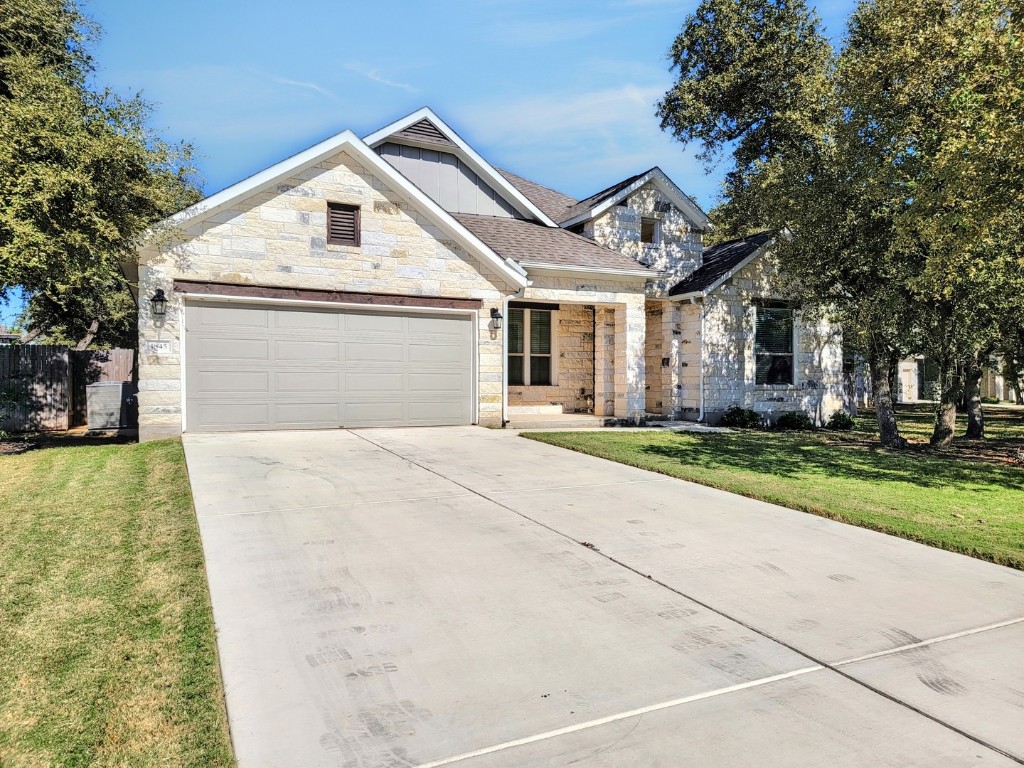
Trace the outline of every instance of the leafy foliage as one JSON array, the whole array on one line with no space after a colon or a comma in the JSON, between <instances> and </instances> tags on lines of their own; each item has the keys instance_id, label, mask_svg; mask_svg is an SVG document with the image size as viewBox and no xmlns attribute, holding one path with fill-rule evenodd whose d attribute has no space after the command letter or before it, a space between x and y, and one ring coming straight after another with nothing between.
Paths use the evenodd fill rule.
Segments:
<instances>
[{"instance_id":1,"label":"leafy foliage","mask_svg":"<svg viewBox=\"0 0 1024 768\"><path fill-rule=\"evenodd\" d=\"M853 429L855 425L853 417L843 410L837 410L831 416L825 425L826 429L834 431L848 431Z\"/></svg>"},{"instance_id":2,"label":"leafy foliage","mask_svg":"<svg viewBox=\"0 0 1024 768\"><path fill-rule=\"evenodd\" d=\"M844 328L844 341L867 358L871 368L883 444L901 445L889 388L898 359L910 352L925 352L940 363L942 391L934 439L941 444L951 439L955 407L992 350L1009 348L1024 315L1024 162L1024 51L1019 6L1004 0L866 0L857 6L842 50L833 54L807 5L797 0L704 0L672 47L671 58L680 78L658 107L663 126L683 141L700 141L706 159L730 151L733 163L724 185L725 200L717 210L727 233L764 228L791 232L794 237L778 239L777 255L796 295L831 309Z\"/></svg>"},{"instance_id":3,"label":"leafy foliage","mask_svg":"<svg viewBox=\"0 0 1024 768\"><path fill-rule=\"evenodd\" d=\"M721 426L746 429L758 429L764 427L764 421L762 416L755 411L737 406L732 406L724 413L719 422Z\"/></svg>"},{"instance_id":4,"label":"leafy foliage","mask_svg":"<svg viewBox=\"0 0 1024 768\"><path fill-rule=\"evenodd\" d=\"M786 411L779 416L775 425L777 429L784 431L813 431L815 427L814 423L807 414L801 411Z\"/></svg>"},{"instance_id":5,"label":"leafy foliage","mask_svg":"<svg viewBox=\"0 0 1024 768\"><path fill-rule=\"evenodd\" d=\"M125 301L109 297L125 289L120 263L133 260L135 240L153 223L198 199L190 165L191 147L165 143L147 127L151 107L139 97L122 98L106 90L92 90L86 85L94 66L86 47L96 33L72 1L31 0L6 6L0 29L0 296L18 286L34 297L29 305L28 326L47 331L111 321ZM84 318L79 314L88 306L91 316Z\"/></svg>"}]
</instances>

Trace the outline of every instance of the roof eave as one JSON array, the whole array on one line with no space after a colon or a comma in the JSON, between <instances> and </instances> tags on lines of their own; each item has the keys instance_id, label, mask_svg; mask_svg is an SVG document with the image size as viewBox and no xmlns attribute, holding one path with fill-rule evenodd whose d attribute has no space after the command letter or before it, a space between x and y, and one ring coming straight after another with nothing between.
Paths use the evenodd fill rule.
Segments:
<instances>
[{"instance_id":1,"label":"roof eave","mask_svg":"<svg viewBox=\"0 0 1024 768\"><path fill-rule=\"evenodd\" d=\"M609 276L634 277L652 280L662 277L666 274L648 269L642 270L618 269L614 268L591 267L583 265L568 265L537 262L525 262L519 262L529 272L563 272Z\"/></svg>"},{"instance_id":2,"label":"roof eave","mask_svg":"<svg viewBox=\"0 0 1024 768\"><path fill-rule=\"evenodd\" d=\"M377 154L352 132L346 130L220 192L168 218L156 227L172 226L177 227L198 222L295 174L344 150L348 151L408 200L414 204L436 224L464 246L471 255L494 268L497 273L516 287L526 286L526 272L514 261L500 256Z\"/></svg>"},{"instance_id":3,"label":"roof eave","mask_svg":"<svg viewBox=\"0 0 1024 768\"><path fill-rule=\"evenodd\" d=\"M723 284L753 261L763 255L770 246L775 242L775 238L773 237L735 265L717 279L709 286L705 288L676 295L670 295L670 299L675 300L687 300L698 297L703 298L719 288Z\"/></svg>"}]
</instances>

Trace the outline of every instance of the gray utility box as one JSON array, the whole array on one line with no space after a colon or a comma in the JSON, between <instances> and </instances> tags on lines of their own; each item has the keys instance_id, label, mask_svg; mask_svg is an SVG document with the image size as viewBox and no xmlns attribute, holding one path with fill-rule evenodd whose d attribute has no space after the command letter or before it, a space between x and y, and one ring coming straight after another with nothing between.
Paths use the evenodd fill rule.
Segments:
<instances>
[{"instance_id":1,"label":"gray utility box","mask_svg":"<svg viewBox=\"0 0 1024 768\"><path fill-rule=\"evenodd\" d=\"M100 382L86 385L87 401L87 422L89 430L110 430L134 428L135 398L135 385L130 382Z\"/></svg>"}]
</instances>

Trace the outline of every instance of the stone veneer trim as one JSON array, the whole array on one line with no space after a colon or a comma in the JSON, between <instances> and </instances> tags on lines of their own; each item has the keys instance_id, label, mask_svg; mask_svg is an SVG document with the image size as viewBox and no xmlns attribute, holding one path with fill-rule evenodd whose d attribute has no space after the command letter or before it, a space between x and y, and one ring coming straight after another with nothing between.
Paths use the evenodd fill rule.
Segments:
<instances>
[{"instance_id":1,"label":"stone veneer trim","mask_svg":"<svg viewBox=\"0 0 1024 768\"><path fill-rule=\"evenodd\" d=\"M344 304L362 304L366 305L452 309L480 309L483 305L483 300L423 296L415 295L337 291L318 289L304 289L287 287L237 284L208 281L194 281L174 279L174 292L193 295L222 296L300 301L311 301Z\"/></svg>"}]
</instances>

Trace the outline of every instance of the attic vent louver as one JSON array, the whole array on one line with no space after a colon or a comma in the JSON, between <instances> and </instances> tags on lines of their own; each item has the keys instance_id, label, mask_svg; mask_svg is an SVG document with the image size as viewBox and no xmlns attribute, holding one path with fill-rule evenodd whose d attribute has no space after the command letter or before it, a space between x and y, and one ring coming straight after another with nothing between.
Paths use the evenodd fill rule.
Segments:
<instances>
[{"instance_id":1,"label":"attic vent louver","mask_svg":"<svg viewBox=\"0 0 1024 768\"><path fill-rule=\"evenodd\" d=\"M449 145L453 144L429 119L425 118L418 122L398 132L397 136L403 136L412 139L416 139Z\"/></svg>"},{"instance_id":2,"label":"attic vent louver","mask_svg":"<svg viewBox=\"0 0 1024 768\"><path fill-rule=\"evenodd\" d=\"M658 213L666 213L670 212L671 208L671 203L664 201L660 201L655 203L655 211Z\"/></svg>"}]
</instances>

